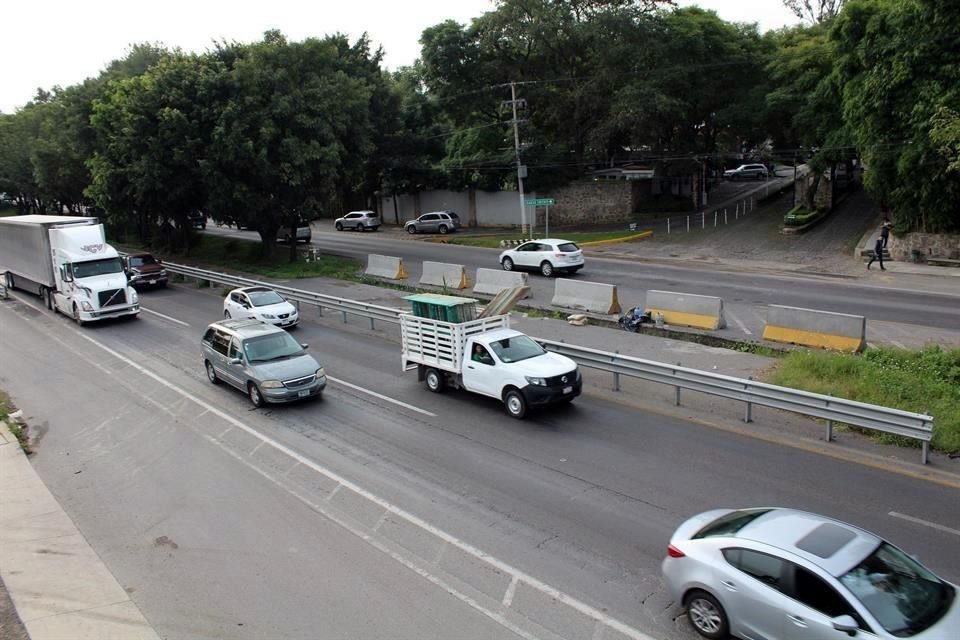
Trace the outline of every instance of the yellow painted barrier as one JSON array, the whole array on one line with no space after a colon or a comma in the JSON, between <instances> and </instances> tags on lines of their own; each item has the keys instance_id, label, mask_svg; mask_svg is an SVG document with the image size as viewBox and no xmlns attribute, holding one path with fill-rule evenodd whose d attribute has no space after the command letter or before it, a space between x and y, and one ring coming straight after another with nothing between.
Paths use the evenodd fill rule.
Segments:
<instances>
[{"instance_id":1,"label":"yellow painted barrier","mask_svg":"<svg viewBox=\"0 0 960 640\"><path fill-rule=\"evenodd\" d=\"M621 243L646 238L653 235L653 231L648 230L632 235L614 239L593 241L577 243L580 246L596 246L610 244Z\"/></svg>"}]
</instances>

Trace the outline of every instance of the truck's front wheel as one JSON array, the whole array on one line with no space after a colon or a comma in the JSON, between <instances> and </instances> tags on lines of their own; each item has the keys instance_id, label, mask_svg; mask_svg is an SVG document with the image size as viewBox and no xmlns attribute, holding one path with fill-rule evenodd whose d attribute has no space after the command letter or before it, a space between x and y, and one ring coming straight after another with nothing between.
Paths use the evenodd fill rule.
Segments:
<instances>
[{"instance_id":1,"label":"truck's front wheel","mask_svg":"<svg viewBox=\"0 0 960 640\"><path fill-rule=\"evenodd\" d=\"M425 381L429 390L436 393L440 393L444 391L445 387L445 382L443 374L435 368L428 368L425 373Z\"/></svg>"},{"instance_id":2,"label":"truck's front wheel","mask_svg":"<svg viewBox=\"0 0 960 640\"><path fill-rule=\"evenodd\" d=\"M79 308L75 302L72 307L73 311L73 318L78 326L83 326L84 322L81 318Z\"/></svg>"},{"instance_id":3,"label":"truck's front wheel","mask_svg":"<svg viewBox=\"0 0 960 640\"><path fill-rule=\"evenodd\" d=\"M504 396L503 402L509 415L514 418L518 419L522 419L526 416L527 410L527 403L522 393L515 389L510 389Z\"/></svg>"}]
</instances>

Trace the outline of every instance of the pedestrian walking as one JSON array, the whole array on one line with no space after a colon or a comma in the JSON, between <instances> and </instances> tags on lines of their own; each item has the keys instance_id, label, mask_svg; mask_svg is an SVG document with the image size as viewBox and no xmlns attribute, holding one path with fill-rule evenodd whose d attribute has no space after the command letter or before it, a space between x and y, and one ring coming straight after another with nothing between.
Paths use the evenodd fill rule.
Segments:
<instances>
[{"instance_id":1,"label":"pedestrian walking","mask_svg":"<svg viewBox=\"0 0 960 640\"><path fill-rule=\"evenodd\" d=\"M883 248L886 249L888 242L890 231L892 225L888 219L884 218L881 228L880 234L883 241Z\"/></svg>"},{"instance_id":2,"label":"pedestrian walking","mask_svg":"<svg viewBox=\"0 0 960 640\"><path fill-rule=\"evenodd\" d=\"M873 254L867 264L869 270L874 261L879 261L881 270L885 270L883 263L884 239L882 236L877 238Z\"/></svg>"}]
</instances>

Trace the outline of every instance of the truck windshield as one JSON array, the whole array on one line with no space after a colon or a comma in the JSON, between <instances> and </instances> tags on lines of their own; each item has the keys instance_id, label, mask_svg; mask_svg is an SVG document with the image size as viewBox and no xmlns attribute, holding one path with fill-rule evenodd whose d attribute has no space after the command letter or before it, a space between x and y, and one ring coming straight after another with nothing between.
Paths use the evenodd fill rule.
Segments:
<instances>
[{"instance_id":1,"label":"truck windshield","mask_svg":"<svg viewBox=\"0 0 960 640\"><path fill-rule=\"evenodd\" d=\"M516 362L545 354L545 350L537 343L527 336L521 335L492 342L490 346L500 361L506 363Z\"/></svg>"},{"instance_id":2,"label":"truck windshield","mask_svg":"<svg viewBox=\"0 0 960 640\"><path fill-rule=\"evenodd\" d=\"M116 273L120 273L123 271L120 257L81 262L76 262L72 264L73 274L75 278L84 278L94 276Z\"/></svg>"}]
</instances>

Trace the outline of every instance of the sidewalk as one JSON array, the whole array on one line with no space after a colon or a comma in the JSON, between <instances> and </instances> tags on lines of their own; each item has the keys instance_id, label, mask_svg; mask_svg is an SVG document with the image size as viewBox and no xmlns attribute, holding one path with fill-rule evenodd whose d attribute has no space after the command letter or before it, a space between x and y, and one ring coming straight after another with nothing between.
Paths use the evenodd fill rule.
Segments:
<instances>
[{"instance_id":1,"label":"sidewalk","mask_svg":"<svg viewBox=\"0 0 960 640\"><path fill-rule=\"evenodd\" d=\"M6 618L0 618L0 630L4 640L24 639L23 628L32 640L160 640L158 636L43 483L4 421L0 421L0 569L0 577L16 609L16 615L8 611ZM14 620L18 613L22 627Z\"/></svg>"}]
</instances>

